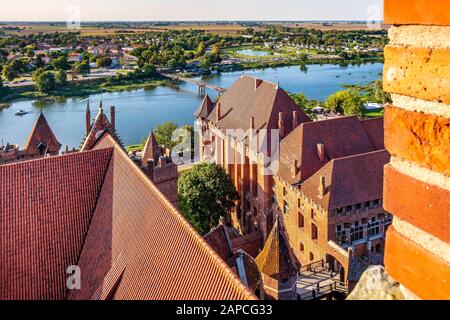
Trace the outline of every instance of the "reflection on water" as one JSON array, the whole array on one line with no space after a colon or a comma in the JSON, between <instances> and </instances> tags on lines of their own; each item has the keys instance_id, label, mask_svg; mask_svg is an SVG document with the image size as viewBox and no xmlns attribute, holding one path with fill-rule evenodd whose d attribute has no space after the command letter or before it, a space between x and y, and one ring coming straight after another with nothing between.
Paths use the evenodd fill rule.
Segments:
<instances>
[{"instance_id":1,"label":"reflection on water","mask_svg":"<svg viewBox=\"0 0 450 320\"><path fill-rule=\"evenodd\" d=\"M197 93L197 88L190 84L182 84L178 88L168 87L160 87L123 92L109 93L93 95L86 98L76 98L62 99L49 103L29 101L20 101L12 103L10 108L0 108L0 141L23 145L38 115L38 112L42 109L57 137L63 146L78 147L85 133L85 109L89 99L92 113L97 113L99 102L103 100L105 111L109 113L109 106L116 105L116 123L119 134L125 144L139 143L146 136L150 130L165 121L173 121L179 125L192 124L194 120L193 115L201 100ZM343 67L333 65L315 65L307 66L307 71L302 71L300 66L283 67L263 70L245 71L246 74L274 82L279 82L282 88L293 93L303 92L311 99L324 100L329 94L342 89L342 84L364 84L379 78L382 70L382 63ZM243 72L233 72L203 77L204 80L220 87L229 88ZM15 112L21 109L30 113L23 116L14 116ZM217 97L217 93L213 91L207 91L213 98Z\"/></svg>"}]
</instances>

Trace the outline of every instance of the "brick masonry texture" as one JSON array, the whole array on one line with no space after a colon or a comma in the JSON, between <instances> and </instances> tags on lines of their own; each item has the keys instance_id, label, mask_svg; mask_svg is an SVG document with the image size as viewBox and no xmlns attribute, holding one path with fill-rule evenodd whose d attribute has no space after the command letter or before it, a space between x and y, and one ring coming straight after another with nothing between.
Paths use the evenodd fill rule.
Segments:
<instances>
[{"instance_id":1,"label":"brick masonry texture","mask_svg":"<svg viewBox=\"0 0 450 320\"><path fill-rule=\"evenodd\" d=\"M446 242L450 242L450 191L442 189L437 186L425 183L414 178L403 174L394 169L391 165L386 165L385 170L384 193L384 209L393 213L400 218L437 237Z\"/></svg>"},{"instance_id":2,"label":"brick masonry texture","mask_svg":"<svg viewBox=\"0 0 450 320\"><path fill-rule=\"evenodd\" d=\"M450 3L446 0L384 0L384 22L387 24L419 24L442 25L450 25Z\"/></svg>"},{"instance_id":3,"label":"brick masonry texture","mask_svg":"<svg viewBox=\"0 0 450 320\"><path fill-rule=\"evenodd\" d=\"M422 113L412 112L391 106L385 109L385 137L386 147L392 155L399 156L405 159L426 167L430 169L444 174L450 177L450 119L429 115Z\"/></svg>"},{"instance_id":4,"label":"brick masonry texture","mask_svg":"<svg viewBox=\"0 0 450 320\"><path fill-rule=\"evenodd\" d=\"M426 250L400 234L392 227L388 230L387 239L387 243L388 249L385 256L385 264L388 272L393 278L401 283L407 288L423 299L431 299L446 300L450 299L450 265L443 260Z\"/></svg>"},{"instance_id":5,"label":"brick masonry texture","mask_svg":"<svg viewBox=\"0 0 450 320\"><path fill-rule=\"evenodd\" d=\"M425 100L435 101L450 104L450 91L448 87L450 83L450 50L446 49L432 49L413 47L407 48L407 47L388 45L385 49L384 84L384 89L388 92L401 94L418 98Z\"/></svg>"}]
</instances>

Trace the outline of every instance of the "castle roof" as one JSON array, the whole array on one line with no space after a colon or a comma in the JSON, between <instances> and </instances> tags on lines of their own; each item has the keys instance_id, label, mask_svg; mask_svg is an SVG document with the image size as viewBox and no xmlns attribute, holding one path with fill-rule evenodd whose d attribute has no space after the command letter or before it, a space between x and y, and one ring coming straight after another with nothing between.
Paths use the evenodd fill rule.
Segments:
<instances>
[{"instance_id":1,"label":"castle roof","mask_svg":"<svg viewBox=\"0 0 450 320\"><path fill-rule=\"evenodd\" d=\"M256 130L263 129L278 129L279 113L284 113L285 130L288 132L292 131L293 112L297 110L299 123L312 121L295 103L285 91L276 84L247 76L243 76L237 80L227 92L223 94L215 105L214 110L208 115L208 121L216 123L221 129L237 129L248 130L250 127L250 120L253 116ZM219 105L221 117L218 122L216 122L216 111Z\"/></svg>"},{"instance_id":2,"label":"castle roof","mask_svg":"<svg viewBox=\"0 0 450 320\"><path fill-rule=\"evenodd\" d=\"M304 193L323 208L330 209L334 209L383 198L383 167L389 162L390 156L386 150L382 150L372 152L334 159L328 163L321 169L302 184L301 189ZM325 193L323 196L319 194L319 186L321 182L321 177L325 177Z\"/></svg>"},{"instance_id":3,"label":"castle roof","mask_svg":"<svg viewBox=\"0 0 450 320\"><path fill-rule=\"evenodd\" d=\"M149 160L153 160L158 161L160 156L161 156L161 149L157 143L154 133L151 131L142 152L142 160L145 165Z\"/></svg>"},{"instance_id":4,"label":"castle roof","mask_svg":"<svg viewBox=\"0 0 450 320\"><path fill-rule=\"evenodd\" d=\"M361 121L355 116L343 117L320 121L304 123L295 129L285 138L281 141L280 148L280 163L278 175L284 180L291 184L295 184L306 180L327 164L330 160L374 151L384 149L383 136L383 121L379 119L367 121ZM323 162L319 154L319 145L323 145ZM294 160L297 164L295 175L293 169Z\"/></svg>"},{"instance_id":5,"label":"castle roof","mask_svg":"<svg viewBox=\"0 0 450 320\"><path fill-rule=\"evenodd\" d=\"M297 273L297 269L290 256L290 254L287 241L278 219L277 220L261 252L255 260L261 273L271 276L271 277L280 279L286 277L293 276Z\"/></svg>"},{"instance_id":6,"label":"castle roof","mask_svg":"<svg viewBox=\"0 0 450 320\"><path fill-rule=\"evenodd\" d=\"M110 122L104 112L102 107L100 107L99 111L91 127L90 133L86 135L81 144L80 151L86 151L91 149L100 139L104 133L107 133L116 140L123 149L125 148L118 134L115 129Z\"/></svg>"},{"instance_id":7,"label":"castle roof","mask_svg":"<svg viewBox=\"0 0 450 320\"><path fill-rule=\"evenodd\" d=\"M214 107L213 103L209 96L207 94L202 101L202 102L198 109L194 114L197 118L199 118L206 119L212 111Z\"/></svg>"},{"instance_id":8,"label":"castle roof","mask_svg":"<svg viewBox=\"0 0 450 320\"><path fill-rule=\"evenodd\" d=\"M255 298L226 264L208 245L159 191L155 186L127 156L116 140L106 132L90 151L0 166L0 202L2 206L0 229L0 299L227 299L251 299ZM80 266L82 275L80 290L70 291L66 286L68 266Z\"/></svg>"},{"instance_id":9,"label":"castle roof","mask_svg":"<svg viewBox=\"0 0 450 320\"><path fill-rule=\"evenodd\" d=\"M47 120L44 115L42 111L41 111L25 144L24 149L27 154L38 154L41 152L40 147L44 147L48 153L54 153L59 152L61 146L49 125Z\"/></svg>"}]
</instances>

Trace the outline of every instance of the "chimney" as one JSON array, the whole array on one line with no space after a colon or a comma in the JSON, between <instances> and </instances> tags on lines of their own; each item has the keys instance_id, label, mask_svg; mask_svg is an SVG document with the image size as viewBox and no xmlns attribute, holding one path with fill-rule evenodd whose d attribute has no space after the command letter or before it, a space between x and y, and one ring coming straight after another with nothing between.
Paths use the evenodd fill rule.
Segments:
<instances>
[{"instance_id":1,"label":"chimney","mask_svg":"<svg viewBox=\"0 0 450 320\"><path fill-rule=\"evenodd\" d=\"M259 79L255 79L255 90L257 90L259 86L263 83L263 80Z\"/></svg>"},{"instance_id":2,"label":"chimney","mask_svg":"<svg viewBox=\"0 0 450 320\"><path fill-rule=\"evenodd\" d=\"M255 129L255 119L254 117L250 117L250 129Z\"/></svg>"},{"instance_id":3,"label":"chimney","mask_svg":"<svg viewBox=\"0 0 450 320\"><path fill-rule=\"evenodd\" d=\"M284 117L284 113L282 112L280 112L279 115L278 127L280 132L280 138L284 138L285 136L285 128Z\"/></svg>"},{"instance_id":4,"label":"chimney","mask_svg":"<svg viewBox=\"0 0 450 320\"><path fill-rule=\"evenodd\" d=\"M115 106L111 106L110 110L111 122L112 127L115 131L116 126L115 125Z\"/></svg>"},{"instance_id":5,"label":"chimney","mask_svg":"<svg viewBox=\"0 0 450 320\"><path fill-rule=\"evenodd\" d=\"M298 171L298 163L297 159L293 159L292 164L292 176L295 177L297 175Z\"/></svg>"},{"instance_id":6,"label":"chimney","mask_svg":"<svg viewBox=\"0 0 450 320\"><path fill-rule=\"evenodd\" d=\"M326 188L325 181L326 183L326 178L324 176L320 176L319 186L318 190L319 192L319 196L322 197L325 195Z\"/></svg>"},{"instance_id":7,"label":"chimney","mask_svg":"<svg viewBox=\"0 0 450 320\"><path fill-rule=\"evenodd\" d=\"M165 167L168 163L168 158L164 156L162 158L161 156L159 160L160 162L160 167Z\"/></svg>"},{"instance_id":8,"label":"chimney","mask_svg":"<svg viewBox=\"0 0 450 320\"><path fill-rule=\"evenodd\" d=\"M325 148L324 144L320 143L318 144L317 145L317 152L320 160L322 163L325 159Z\"/></svg>"},{"instance_id":9,"label":"chimney","mask_svg":"<svg viewBox=\"0 0 450 320\"><path fill-rule=\"evenodd\" d=\"M86 115L86 134L87 136L90 132L91 128L91 115L89 101L87 102Z\"/></svg>"},{"instance_id":10,"label":"chimney","mask_svg":"<svg viewBox=\"0 0 450 320\"><path fill-rule=\"evenodd\" d=\"M293 128L293 130L299 126L298 111L293 111L292 130Z\"/></svg>"},{"instance_id":11,"label":"chimney","mask_svg":"<svg viewBox=\"0 0 450 320\"><path fill-rule=\"evenodd\" d=\"M220 102L218 102L216 108L216 122L219 122L221 118L221 106Z\"/></svg>"}]
</instances>

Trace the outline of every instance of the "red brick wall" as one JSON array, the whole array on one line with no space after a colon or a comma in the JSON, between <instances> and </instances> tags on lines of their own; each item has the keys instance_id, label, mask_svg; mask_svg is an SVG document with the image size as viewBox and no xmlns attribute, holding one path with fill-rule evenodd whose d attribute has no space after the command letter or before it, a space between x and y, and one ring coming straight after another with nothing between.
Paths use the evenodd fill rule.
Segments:
<instances>
[{"instance_id":1,"label":"red brick wall","mask_svg":"<svg viewBox=\"0 0 450 320\"><path fill-rule=\"evenodd\" d=\"M384 208L394 215L394 222L388 233L385 256L385 262L388 273L417 296L423 299L450 299L450 2L439 0L385 0L385 23L394 25L389 32L391 42L385 50L384 89L393 94L393 105L386 109L385 118L385 134L386 146L392 156L391 163L385 167Z\"/></svg>"}]
</instances>

